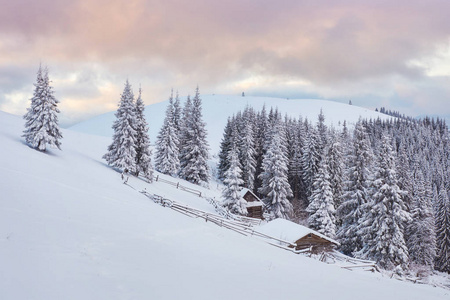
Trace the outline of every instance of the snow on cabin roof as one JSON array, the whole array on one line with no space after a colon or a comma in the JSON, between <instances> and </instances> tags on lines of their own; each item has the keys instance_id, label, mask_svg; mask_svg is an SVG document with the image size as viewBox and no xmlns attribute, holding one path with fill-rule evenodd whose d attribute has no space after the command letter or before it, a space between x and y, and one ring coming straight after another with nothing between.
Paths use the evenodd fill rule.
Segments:
<instances>
[{"instance_id":1,"label":"snow on cabin roof","mask_svg":"<svg viewBox=\"0 0 450 300\"><path fill-rule=\"evenodd\" d=\"M271 221L266 224L260 226L257 231L270 236L293 243L304 237L309 234L313 234L339 246L339 242L336 241L316 231L306 227L290 221L280 218Z\"/></svg>"},{"instance_id":2,"label":"snow on cabin roof","mask_svg":"<svg viewBox=\"0 0 450 300\"><path fill-rule=\"evenodd\" d=\"M247 200L247 205L245 206L250 207L262 206L264 205L262 201L260 200L259 199L253 192L246 188L243 188L240 193L240 194L242 198L248 193L246 192L250 192L257 200L249 202Z\"/></svg>"},{"instance_id":3,"label":"snow on cabin roof","mask_svg":"<svg viewBox=\"0 0 450 300\"><path fill-rule=\"evenodd\" d=\"M241 197L244 197L247 192L249 192L257 199L259 199L253 192L246 188L242 188L242 190L240 192Z\"/></svg>"},{"instance_id":4,"label":"snow on cabin roof","mask_svg":"<svg viewBox=\"0 0 450 300\"><path fill-rule=\"evenodd\" d=\"M252 207L263 206L263 202L259 201L253 201L251 202L247 202L246 207Z\"/></svg>"}]
</instances>

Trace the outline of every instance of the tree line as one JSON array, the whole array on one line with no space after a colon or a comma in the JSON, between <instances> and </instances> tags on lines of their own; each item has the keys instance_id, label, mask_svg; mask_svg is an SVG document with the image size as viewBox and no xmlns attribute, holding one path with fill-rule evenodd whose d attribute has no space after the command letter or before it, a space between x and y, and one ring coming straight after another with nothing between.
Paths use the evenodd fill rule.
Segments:
<instances>
[{"instance_id":1,"label":"tree line","mask_svg":"<svg viewBox=\"0 0 450 300\"><path fill-rule=\"evenodd\" d=\"M275 109L256 111L248 106L245 110L230 117L225 128L219 155L218 176L225 184L225 204L236 213L246 214L245 205L236 191L243 187L249 188L261 197L271 218L286 218L306 225L340 242L340 250L346 254L375 261L384 268L402 270L410 268L425 270L435 269L450 272L450 203L449 199L450 183L450 165L449 132L444 120L425 119L421 120L390 119L386 121L360 119L351 131L344 122L339 130L325 125L325 117L321 111L315 124L306 119L284 117Z\"/></svg>"},{"instance_id":2,"label":"tree line","mask_svg":"<svg viewBox=\"0 0 450 300\"><path fill-rule=\"evenodd\" d=\"M239 196L241 188L246 187L262 198L271 218L285 218L304 224L340 242L342 252L357 257L376 260L379 265L387 269L406 270L410 268L450 272L450 138L448 128L443 120L427 118L420 120L407 119L373 120L360 120L350 131L344 121L340 130L325 126L325 117L321 111L315 124L306 119L284 117L275 109L256 111L250 107L228 118L221 144L217 175L224 183L224 205L235 213L246 215L246 202ZM200 93L198 86L192 99L188 96L182 109L178 95L171 94L164 121L156 141L155 168L160 172L185 179L196 184L207 185L210 179L209 158L206 125L203 121ZM141 88L136 101L131 86L127 80L115 115L113 140L103 158L113 167L153 180L152 156ZM47 146L60 148L62 136L58 124L58 101L50 84L48 69L40 66L30 107L25 115L25 129L23 135L27 144L41 151L46 151Z\"/></svg>"}]
</instances>

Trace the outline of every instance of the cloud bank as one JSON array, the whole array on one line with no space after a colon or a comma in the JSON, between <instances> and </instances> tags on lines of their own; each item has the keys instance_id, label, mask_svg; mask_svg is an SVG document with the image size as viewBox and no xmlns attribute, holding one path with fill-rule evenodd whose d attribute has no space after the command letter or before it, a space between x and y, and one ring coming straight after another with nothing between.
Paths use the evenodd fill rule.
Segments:
<instances>
[{"instance_id":1,"label":"cloud bank","mask_svg":"<svg viewBox=\"0 0 450 300\"><path fill-rule=\"evenodd\" d=\"M370 107L386 106L409 114L440 113L450 114L448 79L450 72L449 58L450 2L442 0L421 1L291 0L280 1L248 0L213 1L209 0L171 1L37 0L0 1L0 109L20 114L24 112L32 93L35 74L40 61L48 65L57 96L61 102L64 122L69 123L116 108L125 79L129 78L136 90L141 83L146 104L166 99L172 87L180 90L180 94L192 93L197 83L203 93L239 93L245 90L248 95L273 95L293 98L306 96L344 101L352 100L354 104Z\"/></svg>"}]
</instances>

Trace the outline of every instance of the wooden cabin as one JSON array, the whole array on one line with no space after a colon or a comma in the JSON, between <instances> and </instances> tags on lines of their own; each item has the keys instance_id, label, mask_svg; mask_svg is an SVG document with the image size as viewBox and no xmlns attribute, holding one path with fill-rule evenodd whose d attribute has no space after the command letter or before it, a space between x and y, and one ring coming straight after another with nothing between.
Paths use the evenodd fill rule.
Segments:
<instances>
[{"instance_id":1,"label":"wooden cabin","mask_svg":"<svg viewBox=\"0 0 450 300\"><path fill-rule=\"evenodd\" d=\"M262 233L291 243L292 244L296 245L294 250L302 250L311 248L312 252L316 253L333 250L335 247L340 246L338 242L316 231L309 228L284 219L278 218L267 223L259 227L257 230ZM292 245L288 247L294 248Z\"/></svg>"},{"instance_id":2,"label":"wooden cabin","mask_svg":"<svg viewBox=\"0 0 450 300\"><path fill-rule=\"evenodd\" d=\"M247 207L246 207L248 212L247 217L262 219L263 219L263 203L253 192L246 188L241 189L241 197L245 200L247 201Z\"/></svg>"}]
</instances>

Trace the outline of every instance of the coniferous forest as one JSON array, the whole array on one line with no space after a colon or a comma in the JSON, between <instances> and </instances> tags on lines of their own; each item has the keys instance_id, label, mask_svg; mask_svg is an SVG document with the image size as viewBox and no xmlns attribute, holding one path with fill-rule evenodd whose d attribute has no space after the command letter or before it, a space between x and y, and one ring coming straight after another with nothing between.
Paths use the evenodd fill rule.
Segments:
<instances>
[{"instance_id":1,"label":"coniferous forest","mask_svg":"<svg viewBox=\"0 0 450 300\"><path fill-rule=\"evenodd\" d=\"M410 269L426 272L434 269L450 273L450 145L448 128L443 120L426 118L420 120L392 118L388 121L360 119L358 123L351 126L340 124L339 129L326 126L324 113L319 114L317 120L284 117L275 109L256 111L248 106L246 109L230 117L224 130L219 157L218 176L230 190L236 189L236 184L253 190L265 203L269 218L285 218L310 227L340 242L340 250L350 256L374 260L383 268L400 272ZM233 194L229 193L227 203L228 207L236 207Z\"/></svg>"},{"instance_id":2,"label":"coniferous forest","mask_svg":"<svg viewBox=\"0 0 450 300\"><path fill-rule=\"evenodd\" d=\"M327 126L322 111L315 121L283 116L275 109L256 111L250 107L228 118L220 148L217 176L225 185L222 204L235 214L247 215L246 202L240 197L240 190L245 187L251 190L263 200L267 219L284 218L307 226L339 242L341 252L349 256L376 261L379 266L400 273L412 269L418 272L428 272L434 269L450 273L450 144L448 127L443 120L430 119L392 118L386 121L361 119L349 127L345 122L337 128ZM162 173L179 177L196 184L208 185L209 179L207 132L202 117L201 99L198 87L192 100L189 95L182 109L178 95L171 94L164 121L156 141L155 168ZM151 181L153 177L150 151L140 92L135 104L130 84L126 82L113 127L115 131L113 141L104 157L109 164L120 169L127 169L136 175L140 172Z\"/></svg>"}]
</instances>

